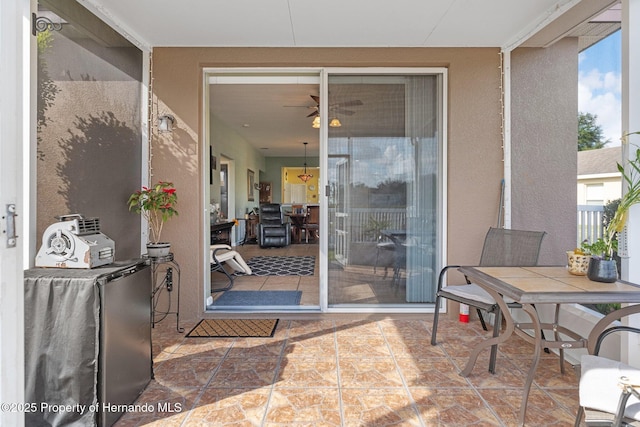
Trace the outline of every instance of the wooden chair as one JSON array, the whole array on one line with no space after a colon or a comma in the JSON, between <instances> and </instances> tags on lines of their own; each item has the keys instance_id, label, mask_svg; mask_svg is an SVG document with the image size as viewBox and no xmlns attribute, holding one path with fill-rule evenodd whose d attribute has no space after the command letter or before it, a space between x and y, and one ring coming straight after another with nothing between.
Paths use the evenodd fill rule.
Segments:
<instances>
[{"instance_id":1,"label":"wooden chair","mask_svg":"<svg viewBox=\"0 0 640 427\"><path fill-rule=\"evenodd\" d=\"M309 235L312 231L314 242L317 237L318 239L319 227L319 206L307 206L307 214L304 222L302 228L305 233L305 240L307 244L309 241Z\"/></svg>"}]
</instances>

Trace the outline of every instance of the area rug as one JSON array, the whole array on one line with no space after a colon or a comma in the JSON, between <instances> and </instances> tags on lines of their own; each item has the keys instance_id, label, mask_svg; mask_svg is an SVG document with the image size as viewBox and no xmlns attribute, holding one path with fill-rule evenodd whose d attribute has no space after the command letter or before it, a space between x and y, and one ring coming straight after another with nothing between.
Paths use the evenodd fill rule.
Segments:
<instances>
[{"instance_id":1,"label":"area rug","mask_svg":"<svg viewBox=\"0 0 640 427\"><path fill-rule=\"evenodd\" d=\"M273 337L276 327L278 323L278 319L202 319L187 335L187 337L196 338L221 337Z\"/></svg>"},{"instance_id":2,"label":"area rug","mask_svg":"<svg viewBox=\"0 0 640 427\"><path fill-rule=\"evenodd\" d=\"M251 269L253 274L259 276L311 276L314 274L315 262L315 256L257 256L249 259L247 262Z\"/></svg>"},{"instance_id":3,"label":"area rug","mask_svg":"<svg viewBox=\"0 0 640 427\"><path fill-rule=\"evenodd\" d=\"M298 305L300 302L302 291L227 291L207 307L232 306L281 306Z\"/></svg>"}]
</instances>

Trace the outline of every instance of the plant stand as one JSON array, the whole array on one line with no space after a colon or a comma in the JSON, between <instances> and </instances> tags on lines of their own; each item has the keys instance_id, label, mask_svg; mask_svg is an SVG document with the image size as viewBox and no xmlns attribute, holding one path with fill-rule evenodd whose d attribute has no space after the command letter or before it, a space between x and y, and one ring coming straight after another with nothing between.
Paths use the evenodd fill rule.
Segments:
<instances>
[{"instance_id":1,"label":"plant stand","mask_svg":"<svg viewBox=\"0 0 640 427\"><path fill-rule=\"evenodd\" d=\"M180 296L180 266L174 259L173 252L165 256L156 257L145 254L143 258L149 260L151 268L151 282L152 288L151 301L152 305L151 310L151 323L153 327L168 316L174 314L176 315L176 330L183 334L184 328L180 327L179 322ZM159 310L158 305L163 291L167 291L167 301L165 310ZM172 310L172 304L174 289L176 297L176 305L175 310Z\"/></svg>"}]
</instances>

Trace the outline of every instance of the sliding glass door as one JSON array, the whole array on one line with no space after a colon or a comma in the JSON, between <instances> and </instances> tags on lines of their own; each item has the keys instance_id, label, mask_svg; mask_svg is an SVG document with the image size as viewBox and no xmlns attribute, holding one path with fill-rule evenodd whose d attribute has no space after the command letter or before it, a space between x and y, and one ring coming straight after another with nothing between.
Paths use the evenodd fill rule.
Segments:
<instances>
[{"instance_id":1,"label":"sliding glass door","mask_svg":"<svg viewBox=\"0 0 640 427\"><path fill-rule=\"evenodd\" d=\"M328 100L322 111L326 118L327 129L328 251L328 307L404 305L433 302L442 250L444 139L445 69L401 72L380 70L370 74L328 71Z\"/></svg>"}]
</instances>

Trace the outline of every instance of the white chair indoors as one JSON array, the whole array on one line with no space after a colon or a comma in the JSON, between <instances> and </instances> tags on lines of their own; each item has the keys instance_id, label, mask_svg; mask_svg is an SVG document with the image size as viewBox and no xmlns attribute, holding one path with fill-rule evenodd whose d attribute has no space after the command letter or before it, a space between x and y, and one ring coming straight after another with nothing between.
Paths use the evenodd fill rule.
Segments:
<instances>
[{"instance_id":1,"label":"white chair indoors","mask_svg":"<svg viewBox=\"0 0 640 427\"><path fill-rule=\"evenodd\" d=\"M224 244L210 245L210 267L211 272L217 271L222 273L227 277L228 281L226 285L222 288L213 289L213 283L212 285L211 292L220 292L228 290L233 286L235 276L239 273L251 275L252 271L240 254L236 251L232 250L231 246ZM227 271L224 266L227 265L231 271Z\"/></svg>"}]
</instances>

